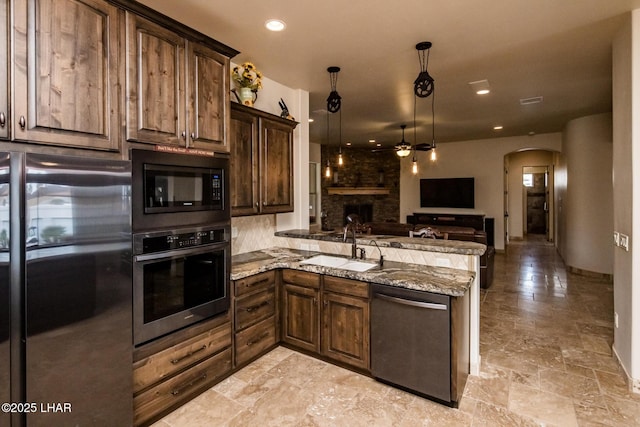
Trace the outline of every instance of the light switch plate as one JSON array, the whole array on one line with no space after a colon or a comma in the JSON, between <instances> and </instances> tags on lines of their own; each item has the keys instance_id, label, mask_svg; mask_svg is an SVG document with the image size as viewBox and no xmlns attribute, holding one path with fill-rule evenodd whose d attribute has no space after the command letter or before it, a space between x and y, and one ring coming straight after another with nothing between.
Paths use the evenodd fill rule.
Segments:
<instances>
[{"instance_id":1,"label":"light switch plate","mask_svg":"<svg viewBox=\"0 0 640 427\"><path fill-rule=\"evenodd\" d=\"M616 246L620 246L620 233L616 231L614 231L613 236L614 243Z\"/></svg>"},{"instance_id":2,"label":"light switch plate","mask_svg":"<svg viewBox=\"0 0 640 427\"><path fill-rule=\"evenodd\" d=\"M620 234L620 247L624 248L627 252L629 249L629 236L628 236L624 234Z\"/></svg>"}]
</instances>

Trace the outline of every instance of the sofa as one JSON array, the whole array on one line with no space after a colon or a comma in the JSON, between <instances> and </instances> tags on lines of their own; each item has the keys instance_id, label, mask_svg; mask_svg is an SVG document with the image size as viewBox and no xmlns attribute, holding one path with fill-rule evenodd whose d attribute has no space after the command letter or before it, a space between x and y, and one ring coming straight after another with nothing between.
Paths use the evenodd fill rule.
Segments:
<instances>
[{"instance_id":1,"label":"sofa","mask_svg":"<svg viewBox=\"0 0 640 427\"><path fill-rule=\"evenodd\" d=\"M495 248L487 244L487 233L482 230L478 230L472 227L445 225L421 224L414 224L391 222L368 222L363 224L362 231L368 234L402 236L420 238L430 238L450 240L472 241L487 245L487 248L484 254L480 256L480 284L481 288L486 289L490 287L493 279Z\"/></svg>"}]
</instances>

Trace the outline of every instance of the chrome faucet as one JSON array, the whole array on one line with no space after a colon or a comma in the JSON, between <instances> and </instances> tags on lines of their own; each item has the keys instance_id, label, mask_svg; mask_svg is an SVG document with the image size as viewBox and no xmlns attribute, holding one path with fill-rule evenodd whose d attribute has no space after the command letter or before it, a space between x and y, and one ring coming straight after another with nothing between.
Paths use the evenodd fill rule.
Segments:
<instances>
[{"instance_id":1,"label":"chrome faucet","mask_svg":"<svg viewBox=\"0 0 640 427\"><path fill-rule=\"evenodd\" d=\"M356 233L357 227L360 223L360 219L358 215L354 214L351 214L346 217L347 223L344 228L343 242L346 242L349 229L351 229L352 233L352 249L351 258L357 258L357 250Z\"/></svg>"}]
</instances>

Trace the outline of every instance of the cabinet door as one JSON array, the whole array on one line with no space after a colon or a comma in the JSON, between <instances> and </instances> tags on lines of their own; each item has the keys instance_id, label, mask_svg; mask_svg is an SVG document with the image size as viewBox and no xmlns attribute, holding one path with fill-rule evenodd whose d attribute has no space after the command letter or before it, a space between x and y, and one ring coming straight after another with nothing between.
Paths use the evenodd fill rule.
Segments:
<instances>
[{"instance_id":1,"label":"cabinet door","mask_svg":"<svg viewBox=\"0 0 640 427\"><path fill-rule=\"evenodd\" d=\"M98 0L16 0L14 22L15 64L13 68L15 81L12 132L15 139L71 146L110 150L117 150L119 143L119 108L120 98L118 81L119 17L118 10L106 2Z\"/></svg>"},{"instance_id":2,"label":"cabinet door","mask_svg":"<svg viewBox=\"0 0 640 427\"><path fill-rule=\"evenodd\" d=\"M188 112L189 122L188 130L189 134L188 146L196 148L218 151L228 152L229 148L225 136L226 123L228 119L229 87L228 79L229 59L211 49L195 43L189 43L188 54L189 68L188 72L189 78L188 92L189 96L189 108Z\"/></svg>"},{"instance_id":3,"label":"cabinet door","mask_svg":"<svg viewBox=\"0 0 640 427\"><path fill-rule=\"evenodd\" d=\"M184 146L186 137L185 100L184 93L185 77L185 40L176 34L137 15L127 13L127 76L126 81L127 103L127 139L131 141Z\"/></svg>"},{"instance_id":4,"label":"cabinet door","mask_svg":"<svg viewBox=\"0 0 640 427\"><path fill-rule=\"evenodd\" d=\"M263 117L261 121L262 155L261 164L261 192L262 196L261 205L262 213L270 213L289 212L293 211L293 132L292 127Z\"/></svg>"},{"instance_id":5,"label":"cabinet door","mask_svg":"<svg viewBox=\"0 0 640 427\"><path fill-rule=\"evenodd\" d=\"M9 103L8 90L9 86L8 73L8 54L9 50L8 41L8 33L9 29L8 16L8 4L7 0L0 0L0 139L7 139L9 136L8 116L9 108Z\"/></svg>"},{"instance_id":6,"label":"cabinet door","mask_svg":"<svg viewBox=\"0 0 640 427\"><path fill-rule=\"evenodd\" d=\"M233 216L257 214L259 210L258 139L257 128L258 120L255 116L242 111L232 110L230 124L230 147L231 151L230 160L231 173L230 188L231 211Z\"/></svg>"},{"instance_id":7,"label":"cabinet door","mask_svg":"<svg viewBox=\"0 0 640 427\"><path fill-rule=\"evenodd\" d=\"M322 345L322 354L341 362L367 370L370 368L369 321L370 315L368 301L358 298L328 292L323 294L323 322Z\"/></svg>"},{"instance_id":8,"label":"cabinet door","mask_svg":"<svg viewBox=\"0 0 640 427\"><path fill-rule=\"evenodd\" d=\"M295 285L286 282L283 287L283 320L282 337L283 341L301 348L314 352L319 352L319 330L318 323L319 319L318 298L318 292L316 289L303 287Z\"/></svg>"}]
</instances>

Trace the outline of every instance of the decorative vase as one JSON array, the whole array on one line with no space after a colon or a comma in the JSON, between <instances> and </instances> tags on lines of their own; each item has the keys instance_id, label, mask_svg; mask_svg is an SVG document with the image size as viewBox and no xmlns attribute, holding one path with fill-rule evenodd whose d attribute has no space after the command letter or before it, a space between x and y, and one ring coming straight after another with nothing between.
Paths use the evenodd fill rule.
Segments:
<instances>
[{"instance_id":1,"label":"decorative vase","mask_svg":"<svg viewBox=\"0 0 640 427\"><path fill-rule=\"evenodd\" d=\"M253 92L251 88L246 87L242 87L237 89L237 95L240 102L244 105L248 106L253 107L255 101L257 97L256 92Z\"/></svg>"}]
</instances>

